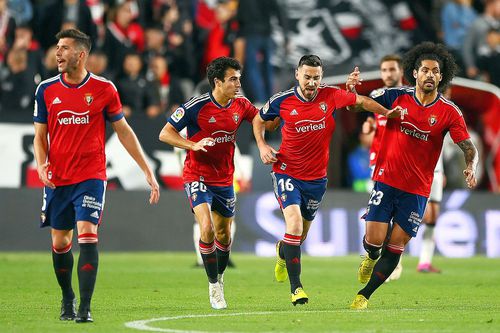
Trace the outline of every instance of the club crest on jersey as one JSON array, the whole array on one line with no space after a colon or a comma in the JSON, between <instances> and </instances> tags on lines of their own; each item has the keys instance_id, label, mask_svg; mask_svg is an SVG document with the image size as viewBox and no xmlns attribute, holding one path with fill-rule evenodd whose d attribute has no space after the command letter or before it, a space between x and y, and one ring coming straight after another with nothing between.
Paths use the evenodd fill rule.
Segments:
<instances>
[{"instance_id":1,"label":"club crest on jersey","mask_svg":"<svg viewBox=\"0 0 500 333\"><path fill-rule=\"evenodd\" d=\"M84 99L85 97L85 101L90 107L90 105L93 101L93 97L91 93L86 93Z\"/></svg>"},{"instance_id":2,"label":"club crest on jersey","mask_svg":"<svg viewBox=\"0 0 500 333\"><path fill-rule=\"evenodd\" d=\"M234 113L232 117L235 123L238 123L239 119L239 115L238 113Z\"/></svg>"},{"instance_id":3,"label":"club crest on jersey","mask_svg":"<svg viewBox=\"0 0 500 333\"><path fill-rule=\"evenodd\" d=\"M320 108L325 114L328 108L328 105L324 102L321 102L319 105Z\"/></svg>"},{"instance_id":4,"label":"club crest on jersey","mask_svg":"<svg viewBox=\"0 0 500 333\"><path fill-rule=\"evenodd\" d=\"M435 115L431 115L428 120L430 125L432 126L436 124L437 123L437 119Z\"/></svg>"}]
</instances>

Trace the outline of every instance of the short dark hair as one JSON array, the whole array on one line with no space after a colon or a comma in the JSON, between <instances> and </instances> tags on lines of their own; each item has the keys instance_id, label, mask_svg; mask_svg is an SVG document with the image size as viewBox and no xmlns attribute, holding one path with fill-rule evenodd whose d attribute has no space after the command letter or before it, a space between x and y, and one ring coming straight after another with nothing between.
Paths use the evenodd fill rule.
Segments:
<instances>
[{"instance_id":1,"label":"short dark hair","mask_svg":"<svg viewBox=\"0 0 500 333\"><path fill-rule=\"evenodd\" d=\"M70 38L74 39L76 43L80 46L84 48L90 53L91 47L92 45L90 37L86 34L76 29L66 29L68 30L63 30L56 34L56 39L59 40L63 38Z\"/></svg>"},{"instance_id":2,"label":"short dark hair","mask_svg":"<svg viewBox=\"0 0 500 333\"><path fill-rule=\"evenodd\" d=\"M228 68L231 68L235 70L241 71L242 67L240 63L236 59L228 57L220 57L215 59L208 64L206 69L208 81L212 90L215 88L215 78L220 79L218 80L224 81L225 73Z\"/></svg>"},{"instance_id":3,"label":"short dark hair","mask_svg":"<svg viewBox=\"0 0 500 333\"><path fill-rule=\"evenodd\" d=\"M402 59L400 55L396 54L389 54L382 57L379 63L379 65L383 65L381 64L388 61L394 61L398 63L399 68L402 68Z\"/></svg>"},{"instance_id":4,"label":"short dark hair","mask_svg":"<svg viewBox=\"0 0 500 333\"><path fill-rule=\"evenodd\" d=\"M318 55L314 55L308 54L310 55L306 55L302 56L300 60L299 59L298 67L305 65L313 67L323 67L322 62Z\"/></svg>"},{"instance_id":5,"label":"short dark hair","mask_svg":"<svg viewBox=\"0 0 500 333\"><path fill-rule=\"evenodd\" d=\"M438 89L440 92L444 91L455 75L457 73L458 67L452 55L443 44L438 44L431 42L423 42L412 48L404 55L403 60L404 75L407 81L412 85L416 85L416 80L413 74L413 70L418 71L422 64L422 60L433 60L438 62L440 69L442 78L438 85Z\"/></svg>"}]
</instances>

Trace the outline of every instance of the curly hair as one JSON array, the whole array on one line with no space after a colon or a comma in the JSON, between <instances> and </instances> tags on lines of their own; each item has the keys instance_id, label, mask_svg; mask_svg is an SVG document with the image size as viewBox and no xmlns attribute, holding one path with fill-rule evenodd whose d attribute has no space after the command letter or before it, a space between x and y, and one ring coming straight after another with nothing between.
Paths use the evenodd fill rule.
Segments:
<instances>
[{"instance_id":1,"label":"curly hair","mask_svg":"<svg viewBox=\"0 0 500 333\"><path fill-rule=\"evenodd\" d=\"M444 91L455 75L458 69L458 67L453 57L444 45L431 42L423 42L409 50L403 57L403 66L405 79L414 87L416 84L416 80L413 74L413 70L418 71L421 65L423 60L436 60L439 64L442 78L438 86L439 91Z\"/></svg>"}]
</instances>

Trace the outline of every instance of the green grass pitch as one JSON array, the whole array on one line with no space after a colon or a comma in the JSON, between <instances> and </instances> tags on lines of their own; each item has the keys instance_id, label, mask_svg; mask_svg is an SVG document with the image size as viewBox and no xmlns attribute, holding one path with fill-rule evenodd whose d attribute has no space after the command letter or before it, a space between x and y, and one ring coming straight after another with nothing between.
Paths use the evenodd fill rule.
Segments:
<instances>
[{"instance_id":1,"label":"green grass pitch","mask_svg":"<svg viewBox=\"0 0 500 333\"><path fill-rule=\"evenodd\" d=\"M371 298L368 311L354 311L347 308L361 285L355 279L360 258L355 256L328 258L303 257L302 281L310 299L310 304L295 307L290 304L289 283L279 284L273 281L274 258L263 258L239 254L233 256L236 268L227 270L225 276L225 293L229 309L216 311L211 309L208 300L208 289L204 270L193 266L195 260L193 253L101 253L98 278L92 307L95 323L82 324L58 321L60 292L53 272L50 253L0 253L0 332L72 332L142 332L137 329L126 327L127 322L163 318L143 324L152 331L165 332L451 332L500 332L500 260L481 257L465 259L436 258L435 264L444 270L442 274L420 274L415 272L416 258L407 257L403 259L404 272L400 280L383 285ZM78 290L75 271L74 288Z\"/></svg>"}]
</instances>

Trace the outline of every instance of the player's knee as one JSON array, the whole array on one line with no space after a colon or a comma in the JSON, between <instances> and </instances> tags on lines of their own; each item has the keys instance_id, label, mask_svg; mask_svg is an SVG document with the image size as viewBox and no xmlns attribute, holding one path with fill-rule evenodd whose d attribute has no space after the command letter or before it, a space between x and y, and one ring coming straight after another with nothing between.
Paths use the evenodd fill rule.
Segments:
<instances>
[{"instance_id":1,"label":"player's knee","mask_svg":"<svg viewBox=\"0 0 500 333\"><path fill-rule=\"evenodd\" d=\"M215 234L215 238L220 242L224 244L228 244L231 236L229 228L226 228L218 230L217 231Z\"/></svg>"},{"instance_id":2,"label":"player's knee","mask_svg":"<svg viewBox=\"0 0 500 333\"><path fill-rule=\"evenodd\" d=\"M367 233L364 238L364 243L367 243L376 247L382 247L386 237L386 235L374 233Z\"/></svg>"},{"instance_id":3,"label":"player's knee","mask_svg":"<svg viewBox=\"0 0 500 333\"><path fill-rule=\"evenodd\" d=\"M53 239L52 246L53 251L57 253L65 253L71 250L72 245L71 238L64 238Z\"/></svg>"},{"instance_id":4,"label":"player's knee","mask_svg":"<svg viewBox=\"0 0 500 333\"><path fill-rule=\"evenodd\" d=\"M201 235L201 239L205 241L213 241L214 237L214 232L211 225L202 225L200 228Z\"/></svg>"}]
</instances>

